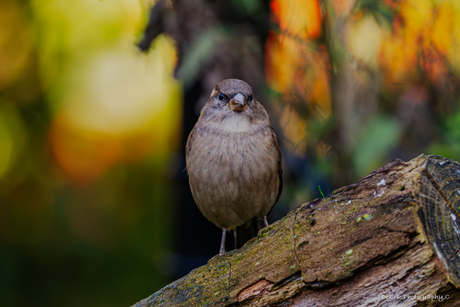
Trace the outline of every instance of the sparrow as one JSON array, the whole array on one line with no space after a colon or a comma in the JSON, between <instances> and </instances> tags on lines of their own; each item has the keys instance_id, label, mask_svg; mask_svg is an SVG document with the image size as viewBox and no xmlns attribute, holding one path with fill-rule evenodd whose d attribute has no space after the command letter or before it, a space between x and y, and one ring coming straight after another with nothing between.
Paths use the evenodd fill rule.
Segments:
<instances>
[{"instance_id":1,"label":"sparrow","mask_svg":"<svg viewBox=\"0 0 460 307\"><path fill-rule=\"evenodd\" d=\"M207 219L222 230L222 236L219 255L225 254L225 241L227 232L233 230L236 237L236 228L240 226L250 227L251 223L263 221L264 225L268 226L267 217L280 197L283 183L281 153L278 138L270 123L268 114L263 106L254 98L251 86L242 80L234 79L226 79L216 84L208 100L202 109L198 120L188 137L186 145L186 168L188 172L190 188L197 207Z\"/></svg>"}]
</instances>

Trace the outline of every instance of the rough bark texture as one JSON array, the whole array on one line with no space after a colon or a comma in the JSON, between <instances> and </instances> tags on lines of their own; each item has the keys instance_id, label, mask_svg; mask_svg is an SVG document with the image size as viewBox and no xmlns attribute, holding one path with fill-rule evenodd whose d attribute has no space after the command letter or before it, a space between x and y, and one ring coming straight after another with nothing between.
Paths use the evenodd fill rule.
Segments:
<instances>
[{"instance_id":1,"label":"rough bark texture","mask_svg":"<svg viewBox=\"0 0 460 307\"><path fill-rule=\"evenodd\" d=\"M460 202L460 164L442 157L422 155L408 162L396 160L373 172L355 184L341 188L328 197L304 204L279 221L268 227L242 248L211 259L207 265L198 268L133 306L308 306L460 306L460 255L460 217L458 213Z\"/></svg>"}]
</instances>

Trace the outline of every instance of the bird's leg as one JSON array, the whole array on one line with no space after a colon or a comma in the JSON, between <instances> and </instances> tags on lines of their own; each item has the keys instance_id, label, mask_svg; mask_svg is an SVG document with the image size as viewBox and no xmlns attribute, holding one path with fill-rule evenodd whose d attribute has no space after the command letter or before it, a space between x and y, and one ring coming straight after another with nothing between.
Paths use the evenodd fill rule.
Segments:
<instances>
[{"instance_id":1,"label":"bird's leg","mask_svg":"<svg viewBox=\"0 0 460 307\"><path fill-rule=\"evenodd\" d=\"M233 231L234 237L234 241L235 249L237 249L237 234L236 227Z\"/></svg>"},{"instance_id":2,"label":"bird's leg","mask_svg":"<svg viewBox=\"0 0 460 307\"><path fill-rule=\"evenodd\" d=\"M270 226L269 225L267 221L267 217L265 215L263 218L264 226L266 227Z\"/></svg>"},{"instance_id":3,"label":"bird's leg","mask_svg":"<svg viewBox=\"0 0 460 307\"><path fill-rule=\"evenodd\" d=\"M264 215L263 220L264 227L268 227L269 225L267 221L266 215L265 217ZM262 229L261 227L257 234L257 236L259 236L261 231L262 231L263 227ZM260 223L259 226L260 228Z\"/></svg>"},{"instance_id":4,"label":"bird's leg","mask_svg":"<svg viewBox=\"0 0 460 307\"><path fill-rule=\"evenodd\" d=\"M219 254L219 256L223 255L225 252L225 247L226 231L227 231L226 228L223 228L222 235L221 244Z\"/></svg>"}]
</instances>

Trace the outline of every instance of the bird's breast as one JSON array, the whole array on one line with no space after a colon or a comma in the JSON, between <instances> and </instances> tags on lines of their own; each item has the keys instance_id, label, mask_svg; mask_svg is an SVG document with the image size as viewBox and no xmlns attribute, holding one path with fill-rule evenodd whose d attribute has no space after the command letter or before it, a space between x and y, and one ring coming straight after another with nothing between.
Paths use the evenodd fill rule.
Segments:
<instances>
[{"instance_id":1,"label":"bird's breast","mask_svg":"<svg viewBox=\"0 0 460 307\"><path fill-rule=\"evenodd\" d=\"M243 129L244 127L229 124L221 129L208 129L198 134L195 144L202 148L195 148L195 154L189 158L191 164L195 164L189 171L199 173L200 178L207 178L206 180L214 184L224 184L224 182L238 182L243 183L255 178L259 178L263 179L262 174L270 171L271 166L275 166L275 162L271 153L273 149L269 141L268 129L261 129L248 132L237 132L229 129Z\"/></svg>"},{"instance_id":2,"label":"bird's breast","mask_svg":"<svg viewBox=\"0 0 460 307\"><path fill-rule=\"evenodd\" d=\"M278 154L269 125L256 128L250 127L248 132L236 132L232 129L238 129L236 122L227 124L226 129L222 126L218 129L195 127L187 149L187 167L192 193L199 208L206 217L220 227L231 227L240 225L254 217L266 215L275 202L278 191L279 180L278 175Z\"/></svg>"}]
</instances>

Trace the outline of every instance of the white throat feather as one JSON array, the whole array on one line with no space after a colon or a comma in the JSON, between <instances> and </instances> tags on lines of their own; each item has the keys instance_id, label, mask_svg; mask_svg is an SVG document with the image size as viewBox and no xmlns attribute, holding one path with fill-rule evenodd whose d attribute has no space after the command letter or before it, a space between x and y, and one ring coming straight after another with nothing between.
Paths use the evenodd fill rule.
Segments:
<instances>
[{"instance_id":1,"label":"white throat feather","mask_svg":"<svg viewBox=\"0 0 460 307\"><path fill-rule=\"evenodd\" d=\"M229 116L225 118L220 122L210 122L210 126L213 128L222 130L226 132L233 132L237 133L246 132L252 130L251 123L250 119L246 116L242 114L234 114L231 116Z\"/></svg>"}]
</instances>

